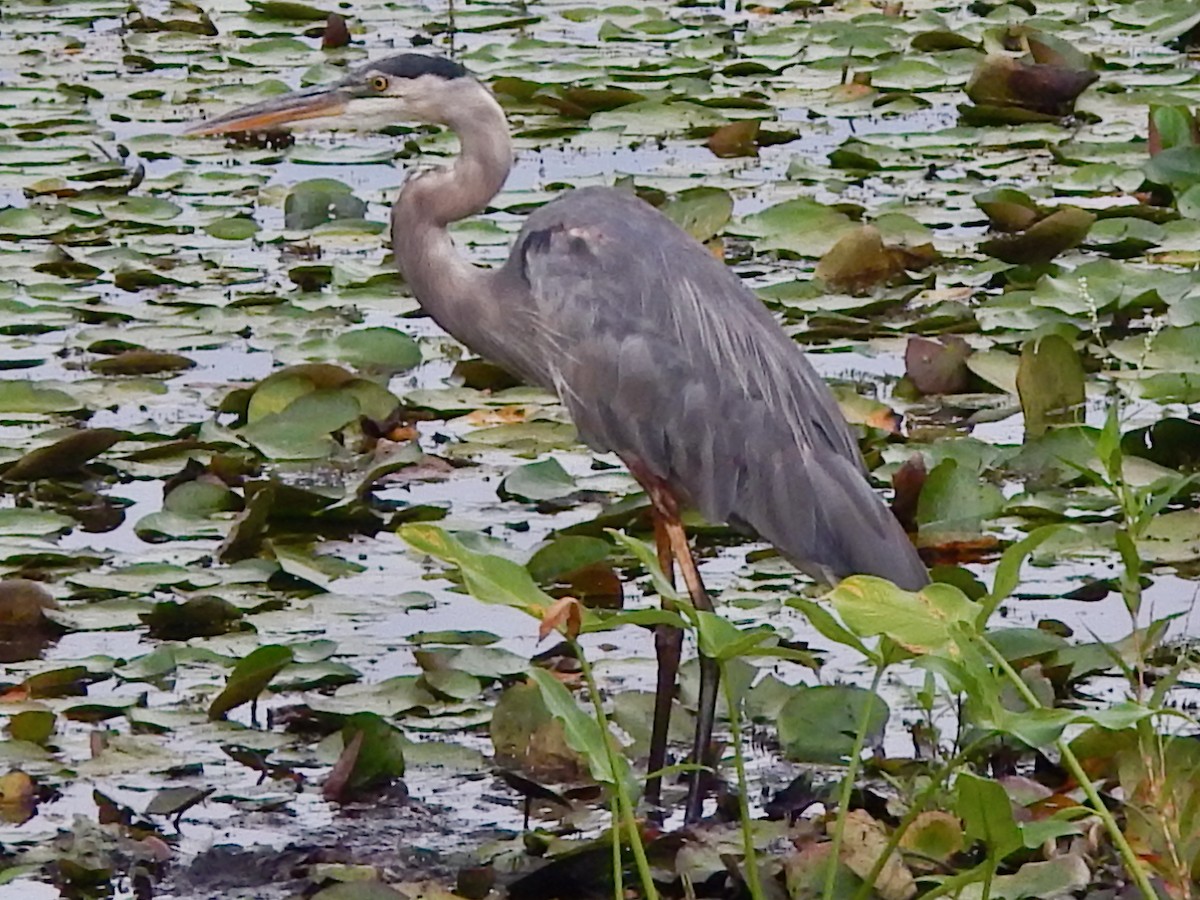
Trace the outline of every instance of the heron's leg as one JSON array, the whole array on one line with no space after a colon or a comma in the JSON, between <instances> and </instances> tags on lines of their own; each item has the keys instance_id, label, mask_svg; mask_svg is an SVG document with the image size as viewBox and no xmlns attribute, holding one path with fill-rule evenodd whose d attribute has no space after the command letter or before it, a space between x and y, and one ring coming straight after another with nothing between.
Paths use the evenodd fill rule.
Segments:
<instances>
[{"instance_id":1,"label":"heron's leg","mask_svg":"<svg viewBox=\"0 0 1200 900\"><path fill-rule=\"evenodd\" d=\"M683 633L681 629L660 623L653 632L658 666L653 722L648 761L648 770L651 774L665 767L671 710L682 651ZM659 565L668 581L674 582L674 557L664 520L656 509L651 510ZM646 782L644 797L650 805L656 807L661 804L661 778L653 775ZM669 608L670 601L663 599L664 608Z\"/></svg>"},{"instance_id":2,"label":"heron's leg","mask_svg":"<svg viewBox=\"0 0 1200 900\"><path fill-rule=\"evenodd\" d=\"M700 681L693 762L702 766L708 755L714 727L720 672L717 661L701 653L699 657ZM683 579L694 606L698 609L711 612L714 608L690 549L682 523L677 515L665 521L665 526L672 551L678 561ZM685 821L690 823L700 820L704 799L701 789L703 772L697 771L692 774L685 812Z\"/></svg>"}]
</instances>

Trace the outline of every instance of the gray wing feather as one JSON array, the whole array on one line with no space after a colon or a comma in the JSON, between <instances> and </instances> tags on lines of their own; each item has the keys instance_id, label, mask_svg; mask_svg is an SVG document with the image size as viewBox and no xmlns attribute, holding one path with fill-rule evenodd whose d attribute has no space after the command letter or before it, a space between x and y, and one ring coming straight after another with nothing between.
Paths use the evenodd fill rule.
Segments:
<instances>
[{"instance_id":1,"label":"gray wing feather","mask_svg":"<svg viewBox=\"0 0 1200 900\"><path fill-rule=\"evenodd\" d=\"M853 573L878 574L914 589L927 582L927 574L905 534L867 482L858 448L827 386L765 308L728 268L654 209L632 196L604 188L580 189L532 214L503 273L510 292L524 295L509 307L526 332L521 369L560 394L588 445L636 461L666 481L713 522L728 522L768 540L797 566L828 581Z\"/></svg>"}]
</instances>

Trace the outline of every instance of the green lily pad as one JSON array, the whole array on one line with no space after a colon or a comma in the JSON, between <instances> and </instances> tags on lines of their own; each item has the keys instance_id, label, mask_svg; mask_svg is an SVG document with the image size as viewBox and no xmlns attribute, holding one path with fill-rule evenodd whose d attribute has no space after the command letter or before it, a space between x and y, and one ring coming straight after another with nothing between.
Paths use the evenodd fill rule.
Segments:
<instances>
[{"instance_id":1,"label":"green lily pad","mask_svg":"<svg viewBox=\"0 0 1200 900\"><path fill-rule=\"evenodd\" d=\"M541 501L561 498L569 495L578 489L575 482L555 459L551 458L519 467L505 477L501 485L501 495L533 501Z\"/></svg>"},{"instance_id":2,"label":"green lily pad","mask_svg":"<svg viewBox=\"0 0 1200 900\"><path fill-rule=\"evenodd\" d=\"M778 723L781 745L786 756L793 761L842 764L850 754L863 713L868 714L867 746L877 742L881 737L889 716L888 706L881 697L862 688L846 685L834 686L796 687L792 697L781 710Z\"/></svg>"},{"instance_id":3,"label":"green lily pad","mask_svg":"<svg viewBox=\"0 0 1200 900\"><path fill-rule=\"evenodd\" d=\"M0 537L15 536L44 536L61 533L70 530L75 524L73 519L57 513L34 509L18 508L0 509Z\"/></svg>"},{"instance_id":4,"label":"green lily pad","mask_svg":"<svg viewBox=\"0 0 1200 900\"><path fill-rule=\"evenodd\" d=\"M247 240L259 232L260 226L252 219L241 216L233 216L216 220L204 226L204 231L213 237L223 240L232 241Z\"/></svg>"}]
</instances>

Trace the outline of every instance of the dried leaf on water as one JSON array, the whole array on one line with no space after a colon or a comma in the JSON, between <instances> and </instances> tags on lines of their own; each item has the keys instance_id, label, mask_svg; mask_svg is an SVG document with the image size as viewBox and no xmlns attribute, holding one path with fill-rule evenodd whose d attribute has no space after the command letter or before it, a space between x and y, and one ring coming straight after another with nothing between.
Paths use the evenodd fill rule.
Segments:
<instances>
[{"instance_id":1,"label":"dried leaf on water","mask_svg":"<svg viewBox=\"0 0 1200 900\"><path fill-rule=\"evenodd\" d=\"M1052 116L1066 116L1073 112L1076 98L1099 77L1095 72L1056 65L1034 63L1000 54L991 54L978 64L964 90L975 105L1006 108L1013 107Z\"/></svg>"},{"instance_id":2,"label":"dried leaf on water","mask_svg":"<svg viewBox=\"0 0 1200 900\"><path fill-rule=\"evenodd\" d=\"M823 281L829 290L859 295L900 275L906 271L918 271L932 265L940 257L930 243L916 246L885 245L879 229L872 225L863 225L845 234L822 256L815 269L815 275Z\"/></svg>"},{"instance_id":3,"label":"dried leaf on water","mask_svg":"<svg viewBox=\"0 0 1200 900\"><path fill-rule=\"evenodd\" d=\"M1085 375L1079 356L1072 345L1060 335L1053 334L1026 342L1022 349L1017 378L1017 386L1025 419L1025 432L1027 439L1041 436L1052 426L1082 422L1085 397Z\"/></svg>"}]
</instances>

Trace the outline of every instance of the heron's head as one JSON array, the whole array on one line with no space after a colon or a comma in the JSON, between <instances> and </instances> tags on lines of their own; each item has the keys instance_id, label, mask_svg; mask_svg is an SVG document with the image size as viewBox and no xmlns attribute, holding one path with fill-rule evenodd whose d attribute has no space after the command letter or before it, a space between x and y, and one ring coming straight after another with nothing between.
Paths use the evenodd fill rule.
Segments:
<instances>
[{"instance_id":1,"label":"heron's head","mask_svg":"<svg viewBox=\"0 0 1200 900\"><path fill-rule=\"evenodd\" d=\"M333 84L299 90L233 111L190 127L185 133L197 136L273 130L372 130L402 121L446 124L481 87L462 66L446 58L417 54L402 54L364 64Z\"/></svg>"}]
</instances>

